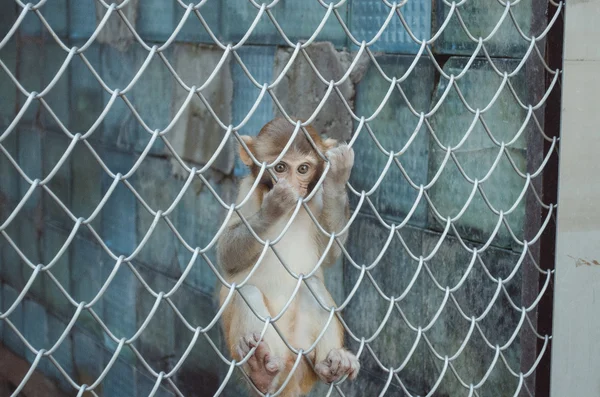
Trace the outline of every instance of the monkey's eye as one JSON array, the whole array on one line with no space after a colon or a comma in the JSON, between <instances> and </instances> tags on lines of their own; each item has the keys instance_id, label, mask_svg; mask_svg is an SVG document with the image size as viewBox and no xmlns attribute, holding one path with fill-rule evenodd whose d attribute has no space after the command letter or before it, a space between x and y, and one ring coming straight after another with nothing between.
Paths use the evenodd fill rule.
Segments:
<instances>
[{"instance_id":1,"label":"monkey's eye","mask_svg":"<svg viewBox=\"0 0 600 397\"><path fill-rule=\"evenodd\" d=\"M308 172L309 168L310 167L306 164L303 164L299 166L297 170L300 174L306 174Z\"/></svg>"},{"instance_id":2,"label":"monkey's eye","mask_svg":"<svg viewBox=\"0 0 600 397\"><path fill-rule=\"evenodd\" d=\"M278 173L282 173L286 171L287 167L286 164L281 162L274 166L276 172Z\"/></svg>"}]
</instances>

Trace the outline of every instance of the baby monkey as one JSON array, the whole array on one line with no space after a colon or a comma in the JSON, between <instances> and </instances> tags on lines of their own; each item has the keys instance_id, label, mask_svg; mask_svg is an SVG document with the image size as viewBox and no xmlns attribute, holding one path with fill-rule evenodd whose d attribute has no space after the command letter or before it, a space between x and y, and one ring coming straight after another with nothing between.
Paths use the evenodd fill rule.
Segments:
<instances>
[{"instance_id":1,"label":"baby monkey","mask_svg":"<svg viewBox=\"0 0 600 397\"><path fill-rule=\"evenodd\" d=\"M255 352L243 367L258 390L264 393L273 393L278 390L289 375L297 357L286 345L273 326L269 325L262 341L259 336L265 325L250 309L249 304L262 318L278 316L294 292L297 282L284 267L282 262L297 274L309 275L325 252L329 237L319 231L306 210L302 207L281 239L273 246L280 258L269 248L255 272L240 290L246 301L236 292L223 315L223 325L226 342L232 356L240 362L255 346ZM345 185L349 178L354 159L353 150L346 145L339 145L335 139L324 139L309 125L307 130L316 146L329 159L330 167L322 184L316 187L326 165L300 130L282 159L273 168L277 181L265 170L258 186L240 211L255 233L264 240L275 241L290 219L299 199L305 197L318 188L307 205L322 227L329 233L338 233L345 227L349 217L349 204ZM347 374L351 380L357 376L360 366L356 356L344 348L344 332L341 324L335 315L324 332L330 313L322 308L303 282L290 305L275 324L291 347L305 351L321 336L315 348L307 356L314 366L315 370L303 358L280 396L295 397L307 394L319 378L328 383L335 382ZM252 235L236 213L217 243L218 260L228 282L240 284L252 270L264 248ZM281 153L293 134L294 126L285 119L277 118L266 124L256 137L242 136L244 142L259 162L273 163ZM240 147L239 155L242 161L250 170L250 174L241 181L237 203L245 198L259 175L260 167L255 164L244 148ZM323 282L323 271L321 266L307 282L325 306L334 307L334 302ZM335 241L327 253L323 265L333 264L342 251ZM230 290L223 285L220 292L220 301L222 306ZM347 236L346 232L338 238L343 243Z\"/></svg>"}]
</instances>

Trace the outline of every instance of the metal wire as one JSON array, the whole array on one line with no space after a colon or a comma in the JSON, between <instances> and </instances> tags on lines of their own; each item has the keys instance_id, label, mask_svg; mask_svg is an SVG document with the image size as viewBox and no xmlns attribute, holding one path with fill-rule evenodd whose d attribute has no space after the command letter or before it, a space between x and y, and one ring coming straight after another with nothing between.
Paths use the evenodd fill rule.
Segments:
<instances>
[{"instance_id":1,"label":"metal wire","mask_svg":"<svg viewBox=\"0 0 600 397\"><path fill-rule=\"evenodd\" d=\"M288 37L272 11L278 2L262 3L250 0L257 14L245 35L236 43L226 43L219 40L203 16L206 0L194 4L175 1L185 13L169 37L163 44L149 44L141 38L123 11L129 4L128 0L110 4L102 0L97 0L107 11L88 40L80 47L69 47L55 32L43 13L50 6L43 0L35 4L16 1L21 10L17 20L0 42L0 51L9 42L29 14L34 14L67 57L42 92L28 91L0 58L0 66L26 100L12 121L0 135L0 150L17 172L30 186L12 212L0 226L0 233L32 272L25 286L0 317L36 358L13 395L18 395L43 357L47 357L79 395L89 391L93 396L123 349L130 349L155 381L150 396L162 385L170 386L177 395L182 395L172 378L188 357L199 337L204 337L229 369L215 396L220 395L235 371L239 371L255 349L242 361L236 362L220 351L208 334L218 324L225 309L248 281L250 276L238 284L228 284L206 254L215 244L229 218L235 213L250 227L239 210L246 202L236 205L221 198L205 175L231 138L247 149L238 132L246 125L265 95L269 95L278 109L295 127L294 136L301 133L311 140L305 127L316 119L327 100L333 96L341 101L357 125L348 144L355 145L358 137L366 134L388 160L369 191L359 190L348 183L348 191L359 200L352 217L342 232L347 231L361 209L370 210L381 227L390 232L380 253L372 263L358 264L338 240L339 234L329 234L321 226L306 204L310 197L298 203L286 230L302 206L308 211L318 230L329 238L328 251L335 243L340 246L346 262L360 272L355 285L338 308L327 307L319 300L308 282L322 263L326 252L309 275L296 274L283 262L284 267L297 282L294 292L280 313L266 318L251 309L265 324L260 337L271 323L282 337L276 322L289 307L301 285L305 284L322 307L330 313L328 324L337 315L349 338L358 344L357 356L363 360L368 355L388 377L379 393L383 396L393 382L406 394L413 397L400 373L423 343L443 367L427 396L433 395L449 371L465 389L465 395L476 395L496 365L503 365L518 382L514 395L531 392L524 381L533 374L552 336L539 334L530 316L550 284L554 273L537 264L531 250L547 227L556 210L556 203L544 203L533 182L544 170L550 156L557 152L558 138L547 136L534 112L545 104L562 71L549 68L539 46L563 11L564 2L550 3L549 8L554 14L544 30L530 37L524 34L512 10L519 2L497 1L505 10L486 37L478 37L471 32L461 14L462 7L468 0L445 2L448 14L430 38L418 38L402 14L406 2L383 2L390 10L378 32L368 41L356 39L338 11L347 1L331 2L319 1L323 8L323 19L309 39L297 43ZM6 231L30 197L39 190L44 190L75 224L63 246L47 264L38 264L29 258ZM3 145L31 106L39 102L71 142L53 169L42 179L32 179ZM68 325L52 347L33 346L11 320L10 316L27 295L30 287L42 274L46 274L73 307L74 313ZM72 133L45 100L76 56L80 59L110 98L101 114L86 133ZM52 272L80 229L86 229L114 262L113 270L91 302L75 301ZM77 320L84 312L88 312L117 347L99 377L90 385L76 383L54 356ZM112 181L101 201L87 218L78 217L48 185L63 164L68 160L76 145L85 145L95 160ZM105 82L86 57L85 52L94 43L110 17L121 19L148 56L127 85L112 87ZM116 173L109 168L89 141L118 100L122 100L150 139L135 164L126 173ZM108 247L92 224L119 184L124 185L154 220L135 249L126 256L115 253ZM128 268L155 300L151 310L135 333L127 337L117 337L94 309L121 268ZM141 117L128 95L153 60L162 61L176 81L188 94L170 123L162 130L152 129ZM164 221L192 257L179 279L170 291L154 291L132 264L159 224ZM194 97L198 97L224 132L220 145L202 168L189 167L169 143L170 132ZM223 53L215 69L201 86L190 85L179 76L164 53L179 35L186 20L193 14ZM196 178L202 182L227 214L225 221L211 241L204 247L189 244L170 220L170 215ZM160 139L187 175L184 186L168 208L152 208L129 181L147 157L154 142ZM168 305L193 336L187 348L168 374L151 367L134 344L148 327L159 306ZM221 283L231 289L224 304L206 327L192 326L170 297L176 293L197 263L198 256L202 258ZM228 125L211 106L204 93L230 58L234 61L260 93L246 117L236 126ZM265 14L286 44L293 52L281 73L270 81L261 81L251 74L238 53ZM294 122L274 92L298 57L303 58L327 90L311 116L304 122ZM323 31L326 21L337 20L352 43L359 47L346 73L336 81L326 79L306 51ZM338 87L348 81L363 54L368 57L379 74L389 85L382 101L370 115L357 115ZM399 93L418 123L404 147L397 151L383 145L369 123L378 117L394 92ZM408 69L400 76L390 76L381 68L372 48L396 18L419 49ZM395 166L418 195L411 210L399 224L390 224L383 219L371 197L384 182L385 177ZM370 336L359 335L348 327L340 313L357 294L363 283L370 284L388 307L381 322ZM416 266L413 278L398 296L387 296L372 274L393 240L398 241ZM462 70L456 75L447 73L432 52L432 47L452 20L457 21L468 38L477 46ZM417 109L407 98L402 86L422 58L428 58L445 83L445 90L427 112ZM413 181L402 165L402 157L418 135L428 133L439 150L445 154L438 170L425 186ZM455 146L444 145L430 121L451 92L458 96L466 111L472 114L472 123ZM478 122L498 150L491 167L481 179L468 174L456 156ZM435 206L429 190L439 181L442 171L453 164L472 188L463 208L454 215L446 214ZM412 218L418 206L425 203L442 227L442 234L430 253L413 253L400 233ZM404 323L414 334L414 345L400 362L383 363L372 346L394 313L400 315ZM419 277L428 277L444 297L427 325L412 324L401 307ZM461 84L476 58L486 60L500 80L497 90L486 106L479 108L469 103L461 91ZM523 189L510 208L496 208L486 196L485 187L502 157L506 157L515 173L526 181ZM456 225L473 201L478 191L497 221L495 229L484 244L475 245L461 237ZM488 44L503 23L512 23L529 47L513 71L503 70L489 53ZM438 352L427 334L448 306L454 306L469 329L458 349L450 356ZM447 285L437 279L429 263L438 254L444 240L453 235L471 258L457 284ZM509 140L499 139L486 119L487 113L507 89L527 115L521 126ZM532 126L552 146L536 171L519 170L510 150L527 126ZM496 287L492 297L480 315L466 314L455 295L477 266ZM552 78L547 90L538 103L532 105L518 95L511 80L531 58L536 58ZM518 324L501 347L489 341L480 325L497 300L505 297L520 317ZM546 215L540 229L530 241L520 240L505 218L523 201L527 192L532 192ZM522 253L505 279L494 276L482 258L503 226ZM454 365L476 333L484 340L493 358L484 376L476 383L464 380ZM518 307L505 287L516 275L526 259L533 263L544 283L537 297L529 307ZM513 344L522 327L529 327L543 344L542 351L528 371L510 367L504 353ZM254 272L270 249L281 259L275 246L285 231L272 241L264 241L250 229L253 235L264 247L254 267ZM313 350L317 342L303 352L285 341L289 349L298 355L293 369ZM261 173L270 172L278 160L263 165L248 151ZM333 384L328 391L344 395L338 384Z\"/></svg>"}]
</instances>

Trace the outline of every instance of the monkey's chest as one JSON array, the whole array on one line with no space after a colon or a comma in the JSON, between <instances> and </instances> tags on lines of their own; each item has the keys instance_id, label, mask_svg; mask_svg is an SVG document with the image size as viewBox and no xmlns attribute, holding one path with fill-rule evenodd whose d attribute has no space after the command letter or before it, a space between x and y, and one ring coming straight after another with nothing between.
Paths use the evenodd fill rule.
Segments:
<instances>
[{"instance_id":1,"label":"monkey's chest","mask_svg":"<svg viewBox=\"0 0 600 397\"><path fill-rule=\"evenodd\" d=\"M306 212L301 212L285 232L280 240L274 246L276 253L272 250L268 250L263 261L251 282L262 290L264 294L268 295L270 291L276 290L286 295L291 294L297 283L297 279L291 275L290 271L298 275L311 273L318 263L319 257L317 242L315 237L318 230ZM270 241L275 241L285 228L287 222L283 221L273 227L268 236Z\"/></svg>"},{"instance_id":2,"label":"monkey's chest","mask_svg":"<svg viewBox=\"0 0 600 397\"><path fill-rule=\"evenodd\" d=\"M274 247L277 253L277 255L271 251L270 256L275 265L284 268L283 264L287 265L293 272L306 274L312 271L318 261L318 249L316 237L317 229L307 213L301 214L294 221L286 231L281 239ZM275 228L275 239L285 227L285 223L283 222Z\"/></svg>"}]
</instances>

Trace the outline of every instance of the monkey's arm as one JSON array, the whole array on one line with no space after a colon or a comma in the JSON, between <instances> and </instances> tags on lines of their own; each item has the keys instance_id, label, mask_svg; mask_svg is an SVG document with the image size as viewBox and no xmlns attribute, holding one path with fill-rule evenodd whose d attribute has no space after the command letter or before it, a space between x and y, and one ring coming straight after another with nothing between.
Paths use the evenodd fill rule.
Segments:
<instances>
[{"instance_id":1,"label":"monkey's arm","mask_svg":"<svg viewBox=\"0 0 600 397\"><path fill-rule=\"evenodd\" d=\"M323 210L319 219L321 226L329 233L339 233L346 225L349 218L349 203L348 196L345 190L335 189L324 189L323 194ZM341 248L335 240L327 253L324 264L329 265L333 264L341 254ZM330 237L318 231L319 254L322 256L329 242ZM344 234L337 236L337 240L344 245L348 235L347 230Z\"/></svg>"},{"instance_id":2,"label":"monkey's arm","mask_svg":"<svg viewBox=\"0 0 600 397\"><path fill-rule=\"evenodd\" d=\"M349 218L349 200L345 185L349 178L354 159L354 153L352 149L345 144L327 152L331 164L328 174L325 179L323 185L323 210L319 218L320 225L329 233L339 233L346 225ZM338 243L334 241L327 254L324 264L329 265L334 263L341 253L341 249ZM330 238L319 231L317 237L320 255L323 255ZM338 241L343 245L347 239L348 231L337 237Z\"/></svg>"},{"instance_id":3,"label":"monkey's arm","mask_svg":"<svg viewBox=\"0 0 600 397\"><path fill-rule=\"evenodd\" d=\"M265 246L258 242L245 224L240 220L235 223L228 226L218 241L217 251L218 261L222 268L229 274L235 274L246 269L254 264ZM274 221L273 217L265 210L261 208L258 212L251 216L246 218L246 220L254 232L262 238L267 232L269 227Z\"/></svg>"},{"instance_id":4,"label":"monkey's arm","mask_svg":"<svg viewBox=\"0 0 600 397\"><path fill-rule=\"evenodd\" d=\"M219 239L217 247L217 256L220 265L230 276L246 269L255 263L264 247L254 236L240 219L229 224ZM265 195L259 210L253 214L245 217L247 222L255 233L263 240L266 236L271 226L292 209L299 198L287 181L282 180L275 185L272 190Z\"/></svg>"}]
</instances>

